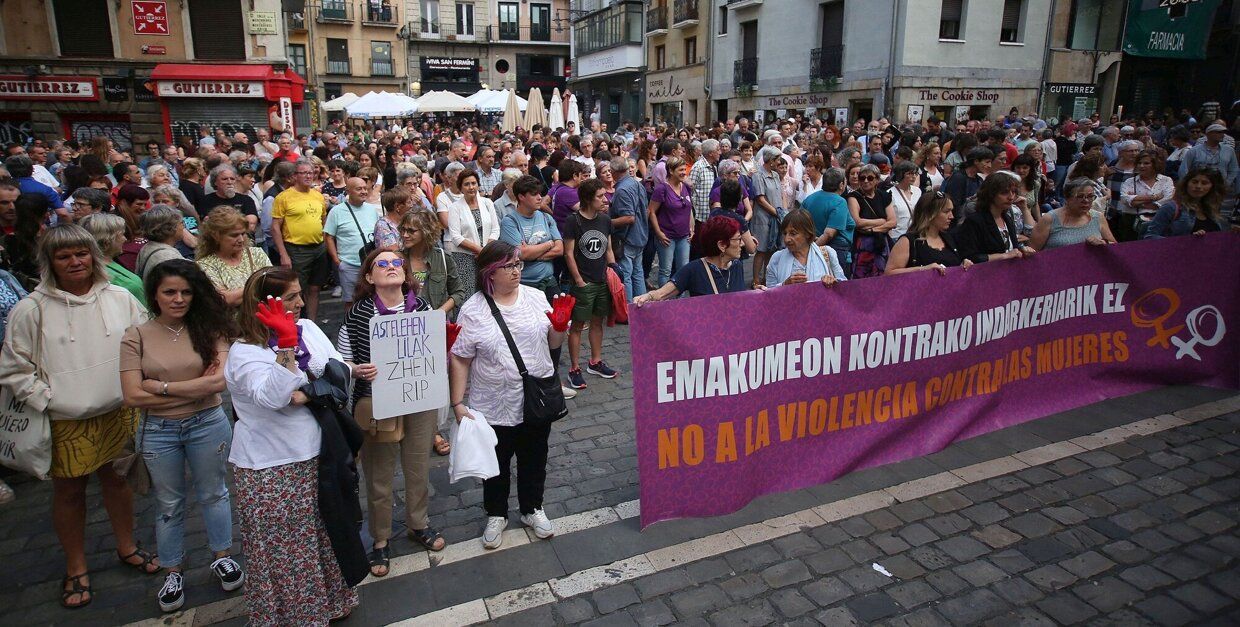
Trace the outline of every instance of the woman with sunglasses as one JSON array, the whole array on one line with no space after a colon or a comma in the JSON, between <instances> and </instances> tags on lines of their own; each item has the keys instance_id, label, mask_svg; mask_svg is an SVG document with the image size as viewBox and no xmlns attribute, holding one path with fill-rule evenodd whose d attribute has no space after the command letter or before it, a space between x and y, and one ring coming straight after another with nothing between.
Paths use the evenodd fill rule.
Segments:
<instances>
[{"instance_id":1,"label":"woman with sunglasses","mask_svg":"<svg viewBox=\"0 0 1240 627\"><path fill-rule=\"evenodd\" d=\"M428 455L437 426L439 409L432 409L381 420L374 419L372 384L378 373L378 367L371 362L371 320L379 316L430 310L429 304L417 296L419 285L404 257L398 252L377 250L370 253L363 262L353 302L339 331L337 342L339 352L352 367L357 377L351 397L354 417L365 435L359 455L366 484L369 530L374 542L369 558L371 575L384 578L389 572L391 556L389 542L392 534L393 480L396 462L399 458L405 485L406 524L409 538L430 551L440 551L447 545L440 533L430 526L427 512L429 477Z\"/></svg>"},{"instance_id":2,"label":"woman with sunglasses","mask_svg":"<svg viewBox=\"0 0 1240 627\"><path fill-rule=\"evenodd\" d=\"M857 176L857 188L846 195L849 211L856 223L852 275L848 278L856 279L883 275L890 249L888 233L897 226L890 193L879 187L881 175L878 167L867 163L859 168Z\"/></svg>"},{"instance_id":3,"label":"woman with sunglasses","mask_svg":"<svg viewBox=\"0 0 1240 627\"><path fill-rule=\"evenodd\" d=\"M289 267L274 267L261 270L247 280L239 314L240 336L230 348L223 374L237 415L229 460L233 466L236 495L235 499L247 569L246 601L251 625L324 625L347 616L358 603L357 593L345 581L319 507L318 457L322 446L322 432L301 388L313 377L323 376L329 359L345 360L312 319L299 318L304 305L298 273ZM353 369L355 379L366 371Z\"/></svg>"}]
</instances>

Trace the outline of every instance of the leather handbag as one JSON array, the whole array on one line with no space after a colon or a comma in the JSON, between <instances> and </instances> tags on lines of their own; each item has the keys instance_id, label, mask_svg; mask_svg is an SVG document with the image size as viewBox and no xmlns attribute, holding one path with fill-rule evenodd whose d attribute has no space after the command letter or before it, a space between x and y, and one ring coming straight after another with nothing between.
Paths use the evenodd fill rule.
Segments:
<instances>
[{"instance_id":1,"label":"leather handbag","mask_svg":"<svg viewBox=\"0 0 1240 627\"><path fill-rule=\"evenodd\" d=\"M112 467L115 473L124 478L129 487L135 494L145 496L151 491L152 483L149 471L142 454L142 443L144 439L145 427L148 413L144 412L138 426L138 443L132 448L127 447L126 453L112 462Z\"/></svg>"},{"instance_id":2,"label":"leather handbag","mask_svg":"<svg viewBox=\"0 0 1240 627\"><path fill-rule=\"evenodd\" d=\"M492 298L484 293L492 314L504 336L522 379L523 395L523 420L533 426L547 426L567 415L568 411L558 376L555 372L549 377L535 377L529 374L513 338L497 306Z\"/></svg>"}]
</instances>

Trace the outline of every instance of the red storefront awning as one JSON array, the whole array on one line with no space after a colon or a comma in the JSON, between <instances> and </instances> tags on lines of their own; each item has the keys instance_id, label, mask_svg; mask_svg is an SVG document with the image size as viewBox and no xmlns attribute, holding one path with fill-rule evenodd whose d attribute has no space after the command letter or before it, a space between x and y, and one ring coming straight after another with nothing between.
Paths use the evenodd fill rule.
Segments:
<instances>
[{"instance_id":1,"label":"red storefront awning","mask_svg":"<svg viewBox=\"0 0 1240 627\"><path fill-rule=\"evenodd\" d=\"M261 97L276 103L283 97L290 98L293 104L301 104L304 98L305 80L290 69L278 71L271 65L247 64L225 65L177 64L159 64L154 67L150 80L156 84L156 92L161 98L172 97Z\"/></svg>"}]
</instances>

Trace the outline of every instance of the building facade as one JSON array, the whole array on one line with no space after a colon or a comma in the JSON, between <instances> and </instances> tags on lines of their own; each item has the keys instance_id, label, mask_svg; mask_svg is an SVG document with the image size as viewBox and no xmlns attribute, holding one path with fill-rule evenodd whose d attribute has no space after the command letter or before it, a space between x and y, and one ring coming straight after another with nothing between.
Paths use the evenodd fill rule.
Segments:
<instances>
[{"instance_id":1,"label":"building facade","mask_svg":"<svg viewBox=\"0 0 1240 627\"><path fill-rule=\"evenodd\" d=\"M944 119L997 119L1013 107L1025 113L1037 110L1052 0L782 0L711 0L714 46L710 52L711 92L716 118L744 115L761 118L804 113L838 121L889 116L893 121L920 120L935 114Z\"/></svg>"},{"instance_id":2,"label":"building facade","mask_svg":"<svg viewBox=\"0 0 1240 627\"><path fill-rule=\"evenodd\" d=\"M711 38L710 19L709 3L705 0L649 0L646 11L646 28L647 37L646 64L647 68L645 89L646 115L655 122L665 122L674 126L708 124L712 114L708 96L707 64L708 50Z\"/></svg>"},{"instance_id":3,"label":"building facade","mask_svg":"<svg viewBox=\"0 0 1240 627\"><path fill-rule=\"evenodd\" d=\"M297 129L297 112L304 100L304 80L289 68L281 0L117 0L109 3L84 0L47 0L43 2L7 2L0 4L0 142L26 142L34 136L86 140L105 134L122 150L149 140L172 141L184 137L197 137L200 129L246 132L252 139L257 128Z\"/></svg>"},{"instance_id":4,"label":"building facade","mask_svg":"<svg viewBox=\"0 0 1240 627\"><path fill-rule=\"evenodd\" d=\"M415 94L435 90L445 90L468 96L485 86L492 89L515 89L524 96L533 88L540 88L549 96L552 89L565 87L567 74L570 70L568 0L478 0L407 0L410 19L407 35L408 47L408 74Z\"/></svg>"},{"instance_id":5,"label":"building facade","mask_svg":"<svg viewBox=\"0 0 1240 627\"><path fill-rule=\"evenodd\" d=\"M298 49L299 44L290 39L290 57L307 65L316 97L326 101L347 93L362 95L371 91L405 92L408 87L404 43L399 36L408 18L404 3L397 0L320 0L314 3L306 3L295 28L289 31L297 36L304 36L309 49Z\"/></svg>"},{"instance_id":6,"label":"building facade","mask_svg":"<svg viewBox=\"0 0 1240 627\"><path fill-rule=\"evenodd\" d=\"M573 0L570 11L573 31L573 75L568 86L577 96L584 126L596 120L613 131L626 121L638 122L644 117L645 57L644 47L645 31L643 24L646 6L642 0Z\"/></svg>"}]
</instances>

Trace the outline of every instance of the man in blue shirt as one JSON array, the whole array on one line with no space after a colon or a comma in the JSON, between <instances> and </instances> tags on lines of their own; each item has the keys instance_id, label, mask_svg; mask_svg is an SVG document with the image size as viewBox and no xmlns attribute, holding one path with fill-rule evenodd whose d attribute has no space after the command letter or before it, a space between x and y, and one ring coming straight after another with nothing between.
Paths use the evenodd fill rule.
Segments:
<instances>
[{"instance_id":1,"label":"man in blue shirt","mask_svg":"<svg viewBox=\"0 0 1240 627\"><path fill-rule=\"evenodd\" d=\"M363 262L361 252L366 242L373 242L375 228L380 218L380 207L365 201L370 190L365 179L354 177L347 180L347 195L344 201L334 206L328 214L323 229L328 254L338 269L338 281L346 309L352 305L354 292ZM403 201L399 194L385 194L382 200L394 206L402 201L408 210L409 200L406 192Z\"/></svg>"},{"instance_id":2,"label":"man in blue shirt","mask_svg":"<svg viewBox=\"0 0 1240 627\"><path fill-rule=\"evenodd\" d=\"M643 261L643 253L649 239L649 223L647 217L648 197L645 189L641 183L629 174L628 160L623 157L614 157L609 163L615 182L615 189L610 208L614 235L623 243L621 254L616 257L620 270L620 277L625 287L626 299L631 302L634 298L646 293L647 289Z\"/></svg>"},{"instance_id":3,"label":"man in blue shirt","mask_svg":"<svg viewBox=\"0 0 1240 627\"><path fill-rule=\"evenodd\" d=\"M822 189L809 195L802 203L802 208L808 212L813 220L817 236L816 244L820 246L828 246L835 251L845 276L851 276L853 238L856 224L849 211L847 203L839 193L845 178L844 171L839 168L830 168L823 174Z\"/></svg>"},{"instance_id":4,"label":"man in blue shirt","mask_svg":"<svg viewBox=\"0 0 1240 627\"><path fill-rule=\"evenodd\" d=\"M65 207L58 193L52 188L33 179L34 164L30 157L24 154L16 154L6 158L4 164L11 177L16 181L21 193L31 193L43 195L48 199L49 205L54 211L55 219L52 224L62 222L67 223L72 222L72 217Z\"/></svg>"}]
</instances>

